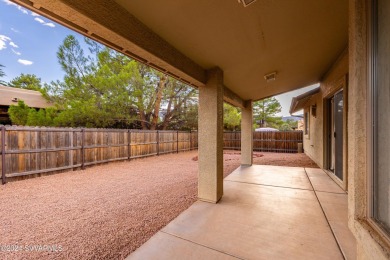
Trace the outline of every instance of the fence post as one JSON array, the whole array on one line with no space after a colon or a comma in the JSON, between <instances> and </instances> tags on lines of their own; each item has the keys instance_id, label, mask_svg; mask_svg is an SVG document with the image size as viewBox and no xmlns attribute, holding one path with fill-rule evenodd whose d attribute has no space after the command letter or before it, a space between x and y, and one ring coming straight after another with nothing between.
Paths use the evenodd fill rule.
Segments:
<instances>
[{"instance_id":1,"label":"fence post","mask_svg":"<svg viewBox=\"0 0 390 260\"><path fill-rule=\"evenodd\" d=\"M234 150L240 150L241 146L241 139L240 142L240 147L236 147L237 142L238 144L237 139L237 133L235 129L234 132Z\"/></svg>"},{"instance_id":2,"label":"fence post","mask_svg":"<svg viewBox=\"0 0 390 260\"><path fill-rule=\"evenodd\" d=\"M69 152L69 157L70 155L69 162L69 166L73 166L74 164L73 160L74 150L74 141L73 143L74 135L73 128L70 128L69 133L68 131L69 139L69 147L71 150ZM73 167L70 169L75 170L75 168ZM77 145L77 140L76 143ZM39 142L40 144L40 141Z\"/></svg>"},{"instance_id":3,"label":"fence post","mask_svg":"<svg viewBox=\"0 0 390 260\"><path fill-rule=\"evenodd\" d=\"M85 144L85 130L83 127L81 130L82 139L81 150L81 155L82 159L81 157L82 163L81 167L84 171L85 167L85 146L84 148Z\"/></svg>"},{"instance_id":4,"label":"fence post","mask_svg":"<svg viewBox=\"0 0 390 260\"><path fill-rule=\"evenodd\" d=\"M5 126L1 126L1 136L2 142L1 146L2 168L2 183L3 185L6 184L6 179L5 172L6 174L5 152Z\"/></svg>"},{"instance_id":5,"label":"fence post","mask_svg":"<svg viewBox=\"0 0 390 260\"><path fill-rule=\"evenodd\" d=\"M128 129L128 160L132 159L131 158L131 131L132 130Z\"/></svg>"},{"instance_id":6,"label":"fence post","mask_svg":"<svg viewBox=\"0 0 390 260\"><path fill-rule=\"evenodd\" d=\"M177 130L177 150L176 148L177 151L175 152L179 153L179 145L178 147L179 143L179 130Z\"/></svg>"},{"instance_id":7,"label":"fence post","mask_svg":"<svg viewBox=\"0 0 390 260\"><path fill-rule=\"evenodd\" d=\"M191 152L192 148L192 131L191 129L189 133L190 145L190 149L189 149Z\"/></svg>"},{"instance_id":8,"label":"fence post","mask_svg":"<svg viewBox=\"0 0 390 260\"><path fill-rule=\"evenodd\" d=\"M157 154L159 157L159 130L157 130L156 135L156 140L157 142L156 141L157 149Z\"/></svg>"}]
</instances>

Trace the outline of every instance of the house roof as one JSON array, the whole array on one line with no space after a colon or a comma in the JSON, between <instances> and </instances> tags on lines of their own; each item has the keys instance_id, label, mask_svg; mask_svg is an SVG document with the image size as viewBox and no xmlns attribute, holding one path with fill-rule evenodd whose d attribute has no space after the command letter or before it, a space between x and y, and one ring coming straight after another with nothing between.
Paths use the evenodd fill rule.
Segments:
<instances>
[{"instance_id":1,"label":"house roof","mask_svg":"<svg viewBox=\"0 0 390 260\"><path fill-rule=\"evenodd\" d=\"M196 87L202 87L206 82L207 71L215 67L221 68L223 72L224 96L229 95L244 100L258 100L313 84L319 82L348 44L348 0L257 1L245 8L234 0L161 1L155 0L97 0L93 1L85 0L63 0L59 1L43 0L36 4L30 1L14 0L16 2L75 30L170 75ZM264 76L276 71L276 80L266 82Z\"/></svg>"},{"instance_id":2,"label":"house roof","mask_svg":"<svg viewBox=\"0 0 390 260\"><path fill-rule=\"evenodd\" d=\"M307 102L309 102L313 95L318 94L320 90L320 86L316 88L311 90L293 98L291 104L289 113L292 114L302 109L306 106Z\"/></svg>"},{"instance_id":3,"label":"house roof","mask_svg":"<svg viewBox=\"0 0 390 260\"><path fill-rule=\"evenodd\" d=\"M17 102L20 100L24 101L26 105L30 107L37 108L46 108L52 106L42 95L39 91L28 90L16 88L4 86L0 86L0 105L4 106L17 105Z\"/></svg>"},{"instance_id":4,"label":"house roof","mask_svg":"<svg viewBox=\"0 0 390 260\"><path fill-rule=\"evenodd\" d=\"M264 127L260 128L256 128L255 131L256 132L270 132L279 131L279 129L268 127Z\"/></svg>"}]
</instances>

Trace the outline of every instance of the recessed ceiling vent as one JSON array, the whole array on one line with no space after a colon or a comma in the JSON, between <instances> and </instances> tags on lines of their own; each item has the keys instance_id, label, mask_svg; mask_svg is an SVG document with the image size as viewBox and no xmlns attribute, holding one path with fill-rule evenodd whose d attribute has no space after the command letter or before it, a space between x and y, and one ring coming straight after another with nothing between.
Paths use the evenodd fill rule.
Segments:
<instances>
[{"instance_id":1,"label":"recessed ceiling vent","mask_svg":"<svg viewBox=\"0 0 390 260\"><path fill-rule=\"evenodd\" d=\"M251 4L255 2L257 0L238 0L238 2L243 4L244 7L246 7Z\"/></svg>"},{"instance_id":2,"label":"recessed ceiling vent","mask_svg":"<svg viewBox=\"0 0 390 260\"><path fill-rule=\"evenodd\" d=\"M265 75L264 74L264 79L268 82L274 81L276 80L276 76L277 72L276 71Z\"/></svg>"}]
</instances>

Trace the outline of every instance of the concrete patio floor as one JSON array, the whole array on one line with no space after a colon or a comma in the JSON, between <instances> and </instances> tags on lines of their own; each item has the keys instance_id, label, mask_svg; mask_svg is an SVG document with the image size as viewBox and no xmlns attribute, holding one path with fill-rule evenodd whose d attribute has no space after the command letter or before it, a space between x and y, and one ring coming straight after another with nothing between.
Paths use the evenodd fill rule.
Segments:
<instances>
[{"instance_id":1,"label":"concrete patio floor","mask_svg":"<svg viewBox=\"0 0 390 260\"><path fill-rule=\"evenodd\" d=\"M321 169L256 165L249 167L240 167L227 177L224 181L224 196L218 204L212 204L198 201L180 215L129 256L127 259L345 259L356 259L356 249L355 238L349 230L347 224L347 194Z\"/></svg>"}]
</instances>

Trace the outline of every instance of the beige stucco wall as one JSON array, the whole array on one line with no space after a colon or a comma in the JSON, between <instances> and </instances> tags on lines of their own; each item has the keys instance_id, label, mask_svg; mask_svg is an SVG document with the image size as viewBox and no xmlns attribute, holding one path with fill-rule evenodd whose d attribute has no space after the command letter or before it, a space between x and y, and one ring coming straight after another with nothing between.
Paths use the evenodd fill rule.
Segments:
<instances>
[{"instance_id":1,"label":"beige stucco wall","mask_svg":"<svg viewBox=\"0 0 390 260\"><path fill-rule=\"evenodd\" d=\"M368 44L367 40L368 36L367 17L369 0L349 0L350 11L349 46L350 53L349 58L350 62L349 73L349 90L348 97L349 101L348 120L348 135L349 139L348 146L348 212L349 226L357 240L357 253L358 259L390 259L390 247L385 235L375 228L368 216L368 196L370 188L369 179L370 165L368 133L370 123L368 120L369 91L368 93L368 69L367 48Z\"/></svg>"},{"instance_id":2,"label":"beige stucco wall","mask_svg":"<svg viewBox=\"0 0 390 260\"><path fill-rule=\"evenodd\" d=\"M343 52L335 62L328 72L325 75L320 85L323 98L324 97L328 97L332 95L340 89L340 81L342 81L348 73L349 71L349 62L348 49L345 49Z\"/></svg>"},{"instance_id":3,"label":"beige stucco wall","mask_svg":"<svg viewBox=\"0 0 390 260\"><path fill-rule=\"evenodd\" d=\"M323 156L323 111L322 98L321 93L316 93L318 94L313 95L304 110L304 113L308 112L309 116L309 134L304 136L303 145L305 154L309 156L314 162L316 162L319 167L323 168L324 165ZM316 116L312 115L310 107L316 105Z\"/></svg>"},{"instance_id":4,"label":"beige stucco wall","mask_svg":"<svg viewBox=\"0 0 390 260\"><path fill-rule=\"evenodd\" d=\"M320 92L312 96L304 108L304 113L309 112L309 122L310 126L308 135L304 135L304 150L306 154L322 168L326 168L326 160L325 156L326 150L325 144L326 122L327 115L326 112L326 99L342 88L344 88L345 94L345 98L344 99L346 103L347 97L346 75L348 74L348 52L346 49L335 62L334 64L325 75L324 78L320 84ZM316 106L316 116L312 115L311 106Z\"/></svg>"}]
</instances>

